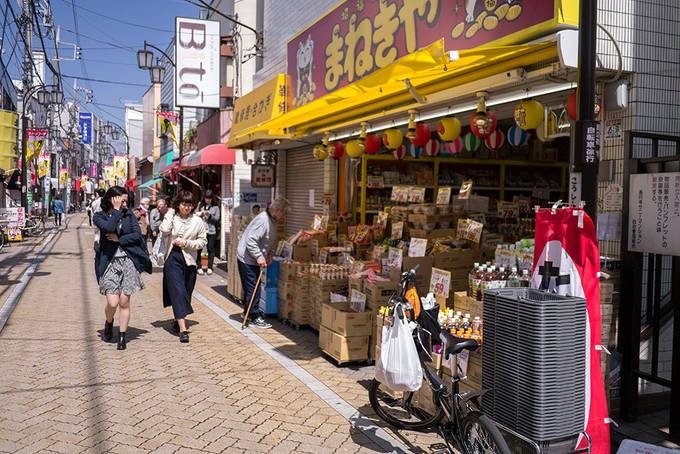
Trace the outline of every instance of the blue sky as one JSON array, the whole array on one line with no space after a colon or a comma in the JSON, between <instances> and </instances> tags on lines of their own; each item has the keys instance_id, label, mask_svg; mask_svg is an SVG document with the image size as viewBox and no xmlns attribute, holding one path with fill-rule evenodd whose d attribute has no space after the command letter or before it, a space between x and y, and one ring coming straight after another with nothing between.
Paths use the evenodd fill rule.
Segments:
<instances>
[{"instance_id":1,"label":"blue sky","mask_svg":"<svg viewBox=\"0 0 680 454\"><path fill-rule=\"evenodd\" d=\"M122 124L124 118L122 107L127 101L139 102L150 83L148 71L138 69L136 61L136 50L142 48L145 40L164 49L172 39L175 16L198 17L198 8L182 0L51 0L55 24L61 26L61 41L72 43L76 42L73 13L71 1L75 1L82 56L88 78L120 81L120 84L78 81L78 87L91 88L94 92L94 105L84 105L83 110L90 110L95 114ZM68 75L85 76L80 61L61 61L61 72ZM65 83L72 87L74 79L64 79ZM62 46L60 52L68 53L68 46ZM119 21L128 22L142 26L124 24ZM145 85L141 86L128 85L129 83Z\"/></svg>"}]
</instances>

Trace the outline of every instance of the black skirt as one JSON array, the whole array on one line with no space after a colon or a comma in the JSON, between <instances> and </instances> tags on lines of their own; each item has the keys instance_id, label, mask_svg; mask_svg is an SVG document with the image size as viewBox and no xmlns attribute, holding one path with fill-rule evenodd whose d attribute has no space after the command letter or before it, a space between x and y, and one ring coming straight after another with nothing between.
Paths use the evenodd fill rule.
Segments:
<instances>
[{"instance_id":1,"label":"black skirt","mask_svg":"<svg viewBox=\"0 0 680 454\"><path fill-rule=\"evenodd\" d=\"M188 315L193 313L193 309L191 305L191 300L197 277L197 270L196 266L187 266L182 252L180 248L174 246L164 265L163 280L163 307L172 307L175 319L183 319Z\"/></svg>"}]
</instances>

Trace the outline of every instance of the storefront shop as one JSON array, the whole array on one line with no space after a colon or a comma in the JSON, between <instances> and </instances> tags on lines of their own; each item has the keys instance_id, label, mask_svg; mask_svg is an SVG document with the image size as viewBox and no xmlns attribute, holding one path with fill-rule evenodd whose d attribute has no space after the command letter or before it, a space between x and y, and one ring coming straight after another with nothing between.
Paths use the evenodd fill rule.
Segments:
<instances>
[{"instance_id":1,"label":"storefront shop","mask_svg":"<svg viewBox=\"0 0 680 454\"><path fill-rule=\"evenodd\" d=\"M578 184L570 184L570 162L575 104L577 49L577 2L483 2L467 17L429 1L430 9L417 8L409 2L389 4L367 3L360 9L352 3L341 4L288 42L288 99L291 109L273 118L261 119L233 133L229 146L278 151L286 179L276 190L293 204L286 223L286 240L279 243L277 278L267 279L263 310L297 326L307 325L318 331L320 349L339 364L379 358L386 302L397 289L401 272L419 266L416 285L420 297L430 293L439 306L438 323L459 337L483 340L484 292L494 288L560 286L561 267L554 268L556 279L541 274L555 262L546 262L545 231L536 232L536 207L550 207L560 199L578 211L580 199ZM574 424L588 431L600 448L604 442L606 406L602 374L603 359L587 366L588 406L592 411ZM464 390L481 389L483 376L482 353L470 354ZM602 299L588 298L588 312L597 304L597 321L610 333L611 316L599 318L600 305L611 304L611 285L601 284ZM579 430L568 432L552 431L553 438L582 438ZM609 339L584 338L582 349L594 348L593 342L609 345ZM434 361L438 373L451 375L454 365ZM556 209L539 212L548 217L570 212ZM358 321L357 311L365 315L370 328ZM374 49L362 47L361 41L379 43ZM426 406L431 397L419 395L420 403ZM329 303L347 298L346 307ZM403 19L386 28L397 13ZM317 193L320 187L323 196L319 207ZM583 281L597 278L583 273Z\"/></svg>"}]
</instances>

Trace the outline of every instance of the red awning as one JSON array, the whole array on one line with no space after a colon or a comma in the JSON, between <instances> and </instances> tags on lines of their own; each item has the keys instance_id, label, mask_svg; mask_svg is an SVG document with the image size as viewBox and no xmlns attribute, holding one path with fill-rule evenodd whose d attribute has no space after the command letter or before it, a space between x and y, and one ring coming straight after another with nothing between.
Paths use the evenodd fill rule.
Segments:
<instances>
[{"instance_id":1,"label":"red awning","mask_svg":"<svg viewBox=\"0 0 680 454\"><path fill-rule=\"evenodd\" d=\"M191 168L206 165L234 165L236 161L236 152L234 149L230 149L226 144L212 144L214 145L209 145L196 152L182 158L181 164L181 168Z\"/></svg>"}]
</instances>

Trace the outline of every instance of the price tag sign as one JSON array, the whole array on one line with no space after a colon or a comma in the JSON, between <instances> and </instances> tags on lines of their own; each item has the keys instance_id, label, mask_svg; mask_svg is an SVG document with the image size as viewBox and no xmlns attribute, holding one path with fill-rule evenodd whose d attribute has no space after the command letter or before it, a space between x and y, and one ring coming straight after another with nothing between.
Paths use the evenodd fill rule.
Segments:
<instances>
[{"instance_id":1,"label":"price tag sign","mask_svg":"<svg viewBox=\"0 0 680 454\"><path fill-rule=\"evenodd\" d=\"M391 269L401 270L402 266L403 257L403 253L402 249L394 247L389 247L388 252L388 264L387 266Z\"/></svg>"},{"instance_id":2,"label":"price tag sign","mask_svg":"<svg viewBox=\"0 0 680 454\"><path fill-rule=\"evenodd\" d=\"M367 176L367 187L370 188L384 188L384 179L382 175L376 176L371 175Z\"/></svg>"},{"instance_id":3,"label":"price tag sign","mask_svg":"<svg viewBox=\"0 0 680 454\"><path fill-rule=\"evenodd\" d=\"M402 239L403 235L403 229L404 225L403 221L398 221L400 222L393 222L392 224L391 239L394 240L398 240Z\"/></svg>"},{"instance_id":4,"label":"price tag sign","mask_svg":"<svg viewBox=\"0 0 680 454\"><path fill-rule=\"evenodd\" d=\"M472 192L473 182L473 180L465 180L461 186L458 197L459 199L464 200L469 198Z\"/></svg>"},{"instance_id":5,"label":"price tag sign","mask_svg":"<svg viewBox=\"0 0 680 454\"><path fill-rule=\"evenodd\" d=\"M391 200L397 202L404 203L408 202L409 192L409 188L404 186L394 186L392 189Z\"/></svg>"},{"instance_id":6,"label":"price tag sign","mask_svg":"<svg viewBox=\"0 0 680 454\"><path fill-rule=\"evenodd\" d=\"M506 219L517 219L520 215L520 208L518 203L504 201L500 201L497 206L498 212L498 217Z\"/></svg>"},{"instance_id":7,"label":"price tag sign","mask_svg":"<svg viewBox=\"0 0 680 454\"><path fill-rule=\"evenodd\" d=\"M423 187L410 187L408 191L408 202L417 203L424 203L425 199L425 195L426 189Z\"/></svg>"},{"instance_id":8,"label":"price tag sign","mask_svg":"<svg viewBox=\"0 0 680 454\"><path fill-rule=\"evenodd\" d=\"M409 257L424 257L426 253L427 244L428 240L419 238L412 238L410 244L408 254Z\"/></svg>"},{"instance_id":9,"label":"price tag sign","mask_svg":"<svg viewBox=\"0 0 680 454\"><path fill-rule=\"evenodd\" d=\"M450 290L451 276L451 272L442 269L432 268L432 272L430 284L429 291L435 294L447 298Z\"/></svg>"},{"instance_id":10,"label":"price tag sign","mask_svg":"<svg viewBox=\"0 0 680 454\"><path fill-rule=\"evenodd\" d=\"M353 311L358 312L364 312L366 304L366 295L363 293L355 289L352 289L350 295L350 306Z\"/></svg>"},{"instance_id":11,"label":"price tag sign","mask_svg":"<svg viewBox=\"0 0 680 454\"><path fill-rule=\"evenodd\" d=\"M437 194L436 203L438 205L446 205L450 204L451 197L452 193L452 188L450 187L439 187L438 190Z\"/></svg>"},{"instance_id":12,"label":"price tag sign","mask_svg":"<svg viewBox=\"0 0 680 454\"><path fill-rule=\"evenodd\" d=\"M480 242L483 230L484 224L470 219L460 219L458 222L458 238L467 240L476 243Z\"/></svg>"}]
</instances>

